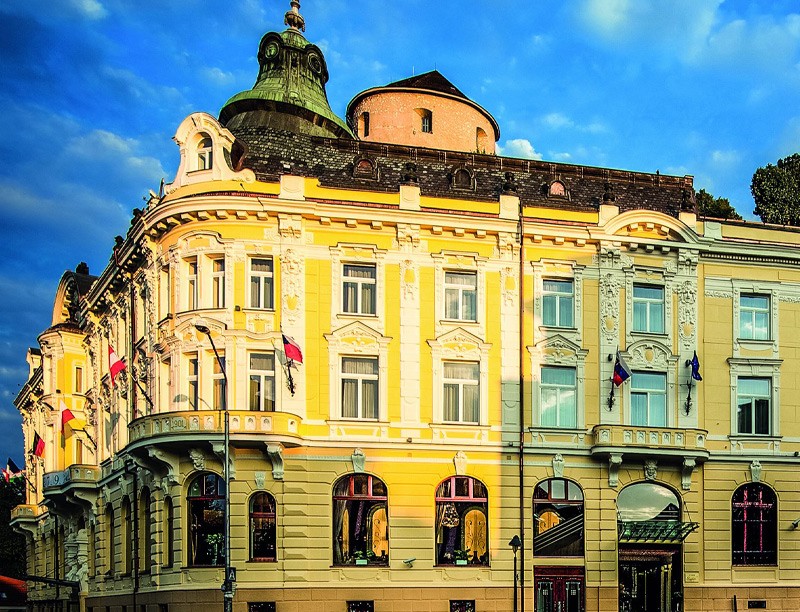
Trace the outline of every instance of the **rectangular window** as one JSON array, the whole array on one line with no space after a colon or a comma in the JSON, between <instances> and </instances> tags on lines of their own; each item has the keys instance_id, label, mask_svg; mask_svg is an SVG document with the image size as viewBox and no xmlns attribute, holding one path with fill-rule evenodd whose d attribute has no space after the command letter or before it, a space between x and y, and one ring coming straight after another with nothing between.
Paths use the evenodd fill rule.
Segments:
<instances>
[{"instance_id":1,"label":"rectangular window","mask_svg":"<svg viewBox=\"0 0 800 612\"><path fill-rule=\"evenodd\" d=\"M83 393L83 368L80 366L76 366L75 369L74 391L77 395Z\"/></svg>"},{"instance_id":2,"label":"rectangular window","mask_svg":"<svg viewBox=\"0 0 800 612\"><path fill-rule=\"evenodd\" d=\"M665 291L663 287L644 285L633 285L633 332L664 333Z\"/></svg>"},{"instance_id":3,"label":"rectangular window","mask_svg":"<svg viewBox=\"0 0 800 612\"><path fill-rule=\"evenodd\" d=\"M275 365L274 352L265 353L251 353L249 359L249 409L256 411L275 411Z\"/></svg>"},{"instance_id":4,"label":"rectangular window","mask_svg":"<svg viewBox=\"0 0 800 612\"><path fill-rule=\"evenodd\" d=\"M541 367L541 426L546 427L552 427L573 428L577 427L577 409L576 372L574 368L560 367Z\"/></svg>"},{"instance_id":5,"label":"rectangular window","mask_svg":"<svg viewBox=\"0 0 800 612\"><path fill-rule=\"evenodd\" d=\"M342 390L342 418L378 419L378 358L361 358L343 357L341 378Z\"/></svg>"},{"instance_id":6,"label":"rectangular window","mask_svg":"<svg viewBox=\"0 0 800 612\"><path fill-rule=\"evenodd\" d=\"M445 272L445 318L453 320L477 321L477 274L473 272Z\"/></svg>"},{"instance_id":7,"label":"rectangular window","mask_svg":"<svg viewBox=\"0 0 800 612\"><path fill-rule=\"evenodd\" d=\"M347 601L347 612L374 612L374 601Z\"/></svg>"},{"instance_id":8,"label":"rectangular window","mask_svg":"<svg viewBox=\"0 0 800 612\"><path fill-rule=\"evenodd\" d=\"M270 258L251 258L250 263L250 308L269 309L274 309L273 294L273 260Z\"/></svg>"},{"instance_id":9,"label":"rectangular window","mask_svg":"<svg viewBox=\"0 0 800 612\"><path fill-rule=\"evenodd\" d=\"M444 362L443 367L443 421L450 422L478 423L480 412L480 390L479 381L480 367L478 363L468 362Z\"/></svg>"},{"instance_id":10,"label":"rectangular window","mask_svg":"<svg viewBox=\"0 0 800 612\"><path fill-rule=\"evenodd\" d=\"M188 272L187 283L187 310L194 310L198 308L198 266L196 258L191 260L187 260L187 268Z\"/></svg>"},{"instance_id":11,"label":"rectangular window","mask_svg":"<svg viewBox=\"0 0 800 612\"><path fill-rule=\"evenodd\" d=\"M376 266L369 264L365 265L345 264L343 268L343 313L374 315L376 311Z\"/></svg>"},{"instance_id":12,"label":"rectangular window","mask_svg":"<svg viewBox=\"0 0 800 612\"><path fill-rule=\"evenodd\" d=\"M544 279L543 284L542 311L542 321L545 326L562 327L573 327L574 297L574 288L572 280Z\"/></svg>"},{"instance_id":13,"label":"rectangular window","mask_svg":"<svg viewBox=\"0 0 800 612\"><path fill-rule=\"evenodd\" d=\"M767 378L749 378L739 377L737 383L737 433L745 434L769 435L771 431L771 380Z\"/></svg>"},{"instance_id":14,"label":"rectangular window","mask_svg":"<svg viewBox=\"0 0 800 612\"><path fill-rule=\"evenodd\" d=\"M657 427L667 427L666 394L666 375L657 373L633 372L631 379L631 390L630 394L631 404L631 425Z\"/></svg>"},{"instance_id":15,"label":"rectangular window","mask_svg":"<svg viewBox=\"0 0 800 612\"><path fill-rule=\"evenodd\" d=\"M474 600L450 600L450 612L475 612L475 604Z\"/></svg>"},{"instance_id":16,"label":"rectangular window","mask_svg":"<svg viewBox=\"0 0 800 612\"><path fill-rule=\"evenodd\" d=\"M275 602L248 602L248 612L276 612L276 606Z\"/></svg>"},{"instance_id":17,"label":"rectangular window","mask_svg":"<svg viewBox=\"0 0 800 612\"><path fill-rule=\"evenodd\" d=\"M188 362L187 383L188 381L188 400L190 410L199 410L198 400L199 402L199 364L197 356L195 355L189 357Z\"/></svg>"},{"instance_id":18,"label":"rectangular window","mask_svg":"<svg viewBox=\"0 0 800 612\"><path fill-rule=\"evenodd\" d=\"M770 336L770 297L762 295L749 295L741 294L740 299L739 336L742 339L769 340Z\"/></svg>"},{"instance_id":19,"label":"rectangular window","mask_svg":"<svg viewBox=\"0 0 800 612\"><path fill-rule=\"evenodd\" d=\"M212 262L212 308L225 308L225 259L214 259Z\"/></svg>"},{"instance_id":20,"label":"rectangular window","mask_svg":"<svg viewBox=\"0 0 800 612\"><path fill-rule=\"evenodd\" d=\"M213 397L215 410L225 410L227 402L226 383L224 370L225 366L225 356L221 354L218 360L214 355L214 363L212 379L213 379Z\"/></svg>"},{"instance_id":21,"label":"rectangular window","mask_svg":"<svg viewBox=\"0 0 800 612\"><path fill-rule=\"evenodd\" d=\"M424 133L432 133L432 112L425 109L421 109L421 131Z\"/></svg>"}]
</instances>

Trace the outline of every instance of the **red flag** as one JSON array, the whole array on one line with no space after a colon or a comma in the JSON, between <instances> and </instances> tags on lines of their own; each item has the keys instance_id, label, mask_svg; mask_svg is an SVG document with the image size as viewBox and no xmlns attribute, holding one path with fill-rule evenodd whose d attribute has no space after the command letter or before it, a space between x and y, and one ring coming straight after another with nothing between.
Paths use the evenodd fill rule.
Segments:
<instances>
[{"instance_id":1,"label":"red flag","mask_svg":"<svg viewBox=\"0 0 800 612\"><path fill-rule=\"evenodd\" d=\"M41 438L37 432L34 432L34 437L32 447L32 454L37 457L43 457L45 450L45 441Z\"/></svg>"},{"instance_id":2,"label":"red flag","mask_svg":"<svg viewBox=\"0 0 800 612\"><path fill-rule=\"evenodd\" d=\"M112 386L114 386L117 375L121 372L126 369L126 365L116 354L112 346L110 344L108 348L109 354L109 368Z\"/></svg>"},{"instance_id":3,"label":"red flag","mask_svg":"<svg viewBox=\"0 0 800 612\"><path fill-rule=\"evenodd\" d=\"M287 359L295 361L299 363L303 363L303 359L302 352L298 344L290 337L282 334L285 355Z\"/></svg>"},{"instance_id":4,"label":"red flag","mask_svg":"<svg viewBox=\"0 0 800 612\"><path fill-rule=\"evenodd\" d=\"M66 406L62 399L61 406L61 432L66 435L64 426L69 425L70 429L75 430L84 430L86 426L85 422L74 415L70 409Z\"/></svg>"}]
</instances>

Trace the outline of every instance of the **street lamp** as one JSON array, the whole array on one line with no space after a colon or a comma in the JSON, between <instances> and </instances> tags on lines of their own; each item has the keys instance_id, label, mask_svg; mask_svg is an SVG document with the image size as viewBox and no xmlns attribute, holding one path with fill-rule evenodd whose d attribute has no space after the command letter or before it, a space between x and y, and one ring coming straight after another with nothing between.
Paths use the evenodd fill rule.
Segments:
<instances>
[{"instance_id":1,"label":"street lamp","mask_svg":"<svg viewBox=\"0 0 800 612\"><path fill-rule=\"evenodd\" d=\"M229 449L230 443L229 414L227 403L227 393L228 381L224 362L220 356L213 339L210 328L197 322L194 326L198 332L207 336L222 374L224 387L222 396L224 415L224 472L225 494L225 539L224 548L225 574L221 589L223 593L224 612L233 612L233 583L235 579L235 574L232 570L230 562L230 465Z\"/></svg>"},{"instance_id":2,"label":"street lamp","mask_svg":"<svg viewBox=\"0 0 800 612\"><path fill-rule=\"evenodd\" d=\"M513 597L513 612L517 612L518 608L518 590L517 585L518 581L517 564L517 553L521 545L521 541L518 535L514 535L509 544L513 551L514 556L513 565L513 582L514 586Z\"/></svg>"}]
</instances>

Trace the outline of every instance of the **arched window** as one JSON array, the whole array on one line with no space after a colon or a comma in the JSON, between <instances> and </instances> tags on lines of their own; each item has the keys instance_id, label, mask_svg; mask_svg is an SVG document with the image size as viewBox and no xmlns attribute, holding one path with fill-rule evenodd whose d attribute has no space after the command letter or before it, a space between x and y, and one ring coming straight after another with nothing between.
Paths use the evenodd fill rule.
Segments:
<instances>
[{"instance_id":1,"label":"arched window","mask_svg":"<svg viewBox=\"0 0 800 612\"><path fill-rule=\"evenodd\" d=\"M539 483L535 488L533 504L533 520L534 531L533 552L535 556L584 556L584 504L582 491L577 483L559 478L552 478Z\"/></svg>"},{"instance_id":2,"label":"arched window","mask_svg":"<svg viewBox=\"0 0 800 612\"><path fill-rule=\"evenodd\" d=\"M152 561L151 552L151 514L150 510L151 498L149 489L145 488L140 492L139 503L139 541L138 545L139 549L139 571L146 574L150 574Z\"/></svg>"},{"instance_id":3,"label":"arched window","mask_svg":"<svg viewBox=\"0 0 800 612\"><path fill-rule=\"evenodd\" d=\"M106 507L104 521L105 525L105 539L104 546L106 571L107 575L113 575L115 570L115 526L113 506L109 503Z\"/></svg>"},{"instance_id":4,"label":"arched window","mask_svg":"<svg viewBox=\"0 0 800 612\"><path fill-rule=\"evenodd\" d=\"M480 127L476 127L476 152L478 153L485 154L489 147L489 143L487 133Z\"/></svg>"},{"instance_id":5,"label":"arched window","mask_svg":"<svg viewBox=\"0 0 800 612\"><path fill-rule=\"evenodd\" d=\"M432 133L432 110L422 108L418 108L414 110L420 116L420 131L423 133Z\"/></svg>"},{"instance_id":6,"label":"arched window","mask_svg":"<svg viewBox=\"0 0 800 612\"><path fill-rule=\"evenodd\" d=\"M188 532L189 565L220 566L224 565L225 557L224 529L225 523L225 482L221 477L215 474L205 474L196 477L189 486L187 498L189 527Z\"/></svg>"},{"instance_id":7,"label":"arched window","mask_svg":"<svg viewBox=\"0 0 800 612\"><path fill-rule=\"evenodd\" d=\"M171 497L166 497L164 501L163 512L164 510L164 524L162 534L164 545L163 549L164 553L164 558L163 563L164 567L172 567L174 560L174 523L173 525L174 515L173 502Z\"/></svg>"},{"instance_id":8,"label":"arched window","mask_svg":"<svg viewBox=\"0 0 800 612\"><path fill-rule=\"evenodd\" d=\"M333 564L354 564L358 565L377 564L389 564L387 487L379 478L366 474L355 474L340 478L333 486Z\"/></svg>"},{"instance_id":9,"label":"arched window","mask_svg":"<svg viewBox=\"0 0 800 612\"><path fill-rule=\"evenodd\" d=\"M732 499L732 529L731 533L732 551L732 564L737 565L777 565L777 497L772 489L760 483L748 483L739 487L734 493Z\"/></svg>"},{"instance_id":10,"label":"arched window","mask_svg":"<svg viewBox=\"0 0 800 612\"><path fill-rule=\"evenodd\" d=\"M467 169L463 168L459 168L454 172L453 177L453 186L457 188L468 189L472 187L472 177L470 173Z\"/></svg>"},{"instance_id":11,"label":"arched window","mask_svg":"<svg viewBox=\"0 0 800 612\"><path fill-rule=\"evenodd\" d=\"M208 135L203 135L197 145L197 170L207 170L212 169L213 165L213 151L212 153L213 141Z\"/></svg>"},{"instance_id":12,"label":"arched window","mask_svg":"<svg viewBox=\"0 0 800 612\"><path fill-rule=\"evenodd\" d=\"M265 492L253 494L250 504L250 558L254 561L276 561L276 506L273 496Z\"/></svg>"},{"instance_id":13,"label":"arched window","mask_svg":"<svg viewBox=\"0 0 800 612\"><path fill-rule=\"evenodd\" d=\"M467 476L452 476L441 482L436 491L436 565L456 564L489 565L488 533L488 495L485 485L478 480Z\"/></svg>"},{"instance_id":14,"label":"arched window","mask_svg":"<svg viewBox=\"0 0 800 612\"><path fill-rule=\"evenodd\" d=\"M120 524L121 526L123 562L123 574L130 574L132 570L133 548L133 541L134 537L133 530L133 522L131 512L131 506L129 498L127 496L123 498L121 506L121 519Z\"/></svg>"}]
</instances>

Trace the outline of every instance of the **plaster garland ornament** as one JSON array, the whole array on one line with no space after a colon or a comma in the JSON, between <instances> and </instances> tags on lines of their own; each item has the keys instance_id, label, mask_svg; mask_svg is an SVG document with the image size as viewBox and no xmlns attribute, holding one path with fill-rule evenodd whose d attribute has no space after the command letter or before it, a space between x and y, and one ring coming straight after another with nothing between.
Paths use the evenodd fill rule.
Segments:
<instances>
[{"instance_id":1,"label":"plaster garland ornament","mask_svg":"<svg viewBox=\"0 0 800 612\"><path fill-rule=\"evenodd\" d=\"M616 339L619 327L619 296L621 283L619 279L611 273L606 273L600 277L600 296L601 326L606 342L613 343Z\"/></svg>"},{"instance_id":2,"label":"plaster garland ornament","mask_svg":"<svg viewBox=\"0 0 800 612\"><path fill-rule=\"evenodd\" d=\"M762 465L758 459L755 459L751 462L750 467L751 481L755 483L761 482L762 474Z\"/></svg>"},{"instance_id":3,"label":"plaster garland ornament","mask_svg":"<svg viewBox=\"0 0 800 612\"><path fill-rule=\"evenodd\" d=\"M281 258L282 290L283 297L282 299L283 313L289 323L296 323L303 309L303 262L301 258L295 250L291 248L286 248Z\"/></svg>"},{"instance_id":4,"label":"plaster garland ornament","mask_svg":"<svg viewBox=\"0 0 800 612\"><path fill-rule=\"evenodd\" d=\"M409 259L401 260L400 268L402 296L403 300L411 301L415 299L418 293L419 279L418 266L413 260Z\"/></svg>"}]
</instances>

